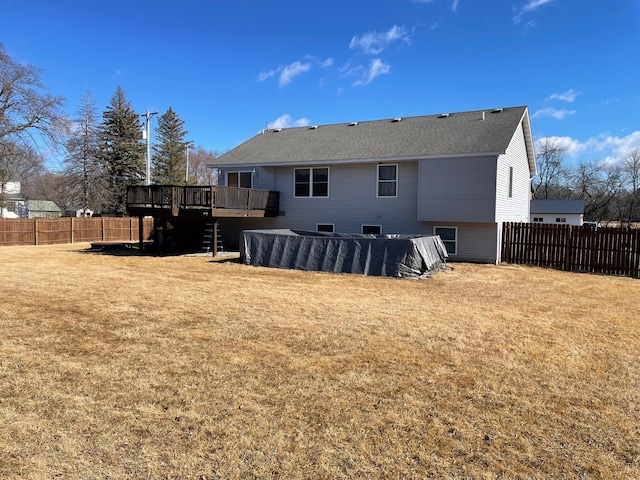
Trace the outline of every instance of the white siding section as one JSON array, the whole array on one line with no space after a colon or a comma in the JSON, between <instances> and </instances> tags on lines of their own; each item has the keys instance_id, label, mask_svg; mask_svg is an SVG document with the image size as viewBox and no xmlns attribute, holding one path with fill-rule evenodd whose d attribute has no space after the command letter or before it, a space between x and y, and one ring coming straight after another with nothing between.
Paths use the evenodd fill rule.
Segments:
<instances>
[{"instance_id":1,"label":"white siding section","mask_svg":"<svg viewBox=\"0 0 640 480\"><path fill-rule=\"evenodd\" d=\"M420 160L419 174L418 219L423 221L452 222L495 222L496 168L496 157L474 157L472 158L451 158Z\"/></svg>"},{"instance_id":2,"label":"white siding section","mask_svg":"<svg viewBox=\"0 0 640 480\"><path fill-rule=\"evenodd\" d=\"M583 214L539 214L532 213L529 221L534 222L534 218L542 218L542 220L534 223L555 224L568 224L572 225L579 226L583 225ZM564 218L566 222L559 222L556 220L560 218Z\"/></svg>"},{"instance_id":3,"label":"white siding section","mask_svg":"<svg viewBox=\"0 0 640 480\"><path fill-rule=\"evenodd\" d=\"M495 214L497 222L527 222L529 218L529 206L531 187L530 173L522 125L520 125L515 133L505 154L498 157L497 165ZM511 190L513 196L509 197L510 166L513 170L513 182Z\"/></svg>"}]
</instances>

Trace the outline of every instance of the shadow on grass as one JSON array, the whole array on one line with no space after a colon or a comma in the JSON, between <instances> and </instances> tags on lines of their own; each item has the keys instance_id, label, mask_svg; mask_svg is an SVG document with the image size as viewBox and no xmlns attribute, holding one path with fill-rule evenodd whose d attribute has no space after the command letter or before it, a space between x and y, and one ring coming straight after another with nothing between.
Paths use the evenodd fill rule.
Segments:
<instances>
[{"instance_id":1,"label":"shadow on grass","mask_svg":"<svg viewBox=\"0 0 640 480\"><path fill-rule=\"evenodd\" d=\"M191 250L182 250L155 248L152 244L146 245L141 251L137 242L115 242L109 243L94 244L89 248L80 251L81 253L122 257L129 256L168 257L185 256L210 257L212 263L240 263L239 252L220 252L214 257L212 252L206 252Z\"/></svg>"}]
</instances>

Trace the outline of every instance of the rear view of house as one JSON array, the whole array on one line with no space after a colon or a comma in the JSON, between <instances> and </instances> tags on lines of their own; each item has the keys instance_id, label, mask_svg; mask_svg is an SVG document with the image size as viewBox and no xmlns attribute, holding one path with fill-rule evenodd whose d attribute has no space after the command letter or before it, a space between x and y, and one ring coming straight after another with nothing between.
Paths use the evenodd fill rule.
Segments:
<instances>
[{"instance_id":1,"label":"rear view of house","mask_svg":"<svg viewBox=\"0 0 640 480\"><path fill-rule=\"evenodd\" d=\"M221 218L220 227L224 242L233 247L237 245L241 230L247 229L280 228L366 234L440 235L452 260L496 263L500 260L502 222L528 222L531 178L536 172L535 156L527 106L315 126L265 130L217 159L210 167L218 170L221 185L277 191L280 197L278 216L266 218Z\"/></svg>"}]
</instances>

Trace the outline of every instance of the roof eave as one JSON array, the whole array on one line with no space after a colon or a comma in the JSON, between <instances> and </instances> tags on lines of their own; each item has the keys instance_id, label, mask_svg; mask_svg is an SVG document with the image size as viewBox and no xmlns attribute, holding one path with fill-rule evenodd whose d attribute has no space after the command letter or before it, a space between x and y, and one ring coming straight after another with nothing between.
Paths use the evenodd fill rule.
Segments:
<instances>
[{"instance_id":1,"label":"roof eave","mask_svg":"<svg viewBox=\"0 0 640 480\"><path fill-rule=\"evenodd\" d=\"M239 164L206 164L206 168L245 168L268 167L276 167L306 165L356 164L359 163L391 163L407 161L460 158L489 157L502 155L506 151L492 151L490 152L460 153L452 154L438 154L415 156L387 157L374 157L346 159L337 159L329 160L317 159L301 161L290 161L249 163Z\"/></svg>"}]
</instances>

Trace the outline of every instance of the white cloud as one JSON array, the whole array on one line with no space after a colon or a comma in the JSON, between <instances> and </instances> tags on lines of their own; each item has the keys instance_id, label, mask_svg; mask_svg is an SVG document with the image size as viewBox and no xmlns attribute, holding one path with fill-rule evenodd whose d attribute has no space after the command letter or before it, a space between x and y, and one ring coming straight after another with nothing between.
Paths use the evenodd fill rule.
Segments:
<instances>
[{"instance_id":1,"label":"white cloud","mask_svg":"<svg viewBox=\"0 0 640 480\"><path fill-rule=\"evenodd\" d=\"M517 24L521 21L523 16L527 13L534 11L546 4L551 3L556 0L530 0L520 8L518 13L513 19L514 23Z\"/></svg>"},{"instance_id":2,"label":"white cloud","mask_svg":"<svg viewBox=\"0 0 640 480\"><path fill-rule=\"evenodd\" d=\"M373 81L376 78L381 75L390 73L390 65L384 63L379 59L375 59L370 62L369 70L366 74L365 78L358 80L353 83L353 86L362 86L367 85Z\"/></svg>"},{"instance_id":3,"label":"white cloud","mask_svg":"<svg viewBox=\"0 0 640 480\"><path fill-rule=\"evenodd\" d=\"M457 9L459 3L459 0L454 0L451 8L454 13L455 11L456 13Z\"/></svg>"},{"instance_id":4,"label":"white cloud","mask_svg":"<svg viewBox=\"0 0 640 480\"><path fill-rule=\"evenodd\" d=\"M283 114L274 121L268 123L267 128L271 129L282 128L290 128L295 127L308 126L310 123L309 119L303 117L294 121L290 114Z\"/></svg>"},{"instance_id":5,"label":"white cloud","mask_svg":"<svg viewBox=\"0 0 640 480\"><path fill-rule=\"evenodd\" d=\"M548 97L548 100L560 100L569 103L575 102L573 101L582 93L570 88L568 91L561 93L555 93Z\"/></svg>"},{"instance_id":6,"label":"white cloud","mask_svg":"<svg viewBox=\"0 0 640 480\"><path fill-rule=\"evenodd\" d=\"M530 118L535 118L552 117L556 119L561 120L567 117L576 113L576 110L557 109L550 107L544 108L535 112Z\"/></svg>"},{"instance_id":7,"label":"white cloud","mask_svg":"<svg viewBox=\"0 0 640 480\"><path fill-rule=\"evenodd\" d=\"M261 72L258 76L258 81L262 82L263 81L272 77L279 71L277 70L272 70L265 72Z\"/></svg>"},{"instance_id":8,"label":"white cloud","mask_svg":"<svg viewBox=\"0 0 640 480\"><path fill-rule=\"evenodd\" d=\"M432 3L433 0L412 0L412 3Z\"/></svg>"},{"instance_id":9,"label":"white cloud","mask_svg":"<svg viewBox=\"0 0 640 480\"><path fill-rule=\"evenodd\" d=\"M284 66L280 66L274 69L262 72L259 73L257 80L261 82L273 77L279 74L278 79L278 83L281 88L287 85L297 76L307 72L315 65L324 68L331 67L334 63L334 58L329 58L322 60L317 59L310 55L304 57L303 61L296 61Z\"/></svg>"},{"instance_id":10,"label":"white cloud","mask_svg":"<svg viewBox=\"0 0 640 480\"><path fill-rule=\"evenodd\" d=\"M321 67L326 68L332 66L334 63L334 59L332 58L327 58L327 59L321 62L320 65Z\"/></svg>"},{"instance_id":11,"label":"white cloud","mask_svg":"<svg viewBox=\"0 0 640 480\"><path fill-rule=\"evenodd\" d=\"M609 164L621 164L633 150L640 150L640 131L635 131L625 137L620 137L604 134L583 142L570 137L561 137L555 136L538 139L536 145L545 140L549 140L558 144L564 148L568 158L575 159L601 160Z\"/></svg>"},{"instance_id":12,"label":"white cloud","mask_svg":"<svg viewBox=\"0 0 640 480\"><path fill-rule=\"evenodd\" d=\"M288 65L283 68L278 81L279 86L282 87L287 85L291 82L294 77L305 73L311 69L311 62L304 63L297 61Z\"/></svg>"},{"instance_id":13,"label":"white cloud","mask_svg":"<svg viewBox=\"0 0 640 480\"><path fill-rule=\"evenodd\" d=\"M411 43L411 33L406 27L394 25L388 32L368 32L362 35L352 37L349 45L351 49L358 49L367 54L377 54L381 52L394 42L398 41L409 44Z\"/></svg>"}]
</instances>

